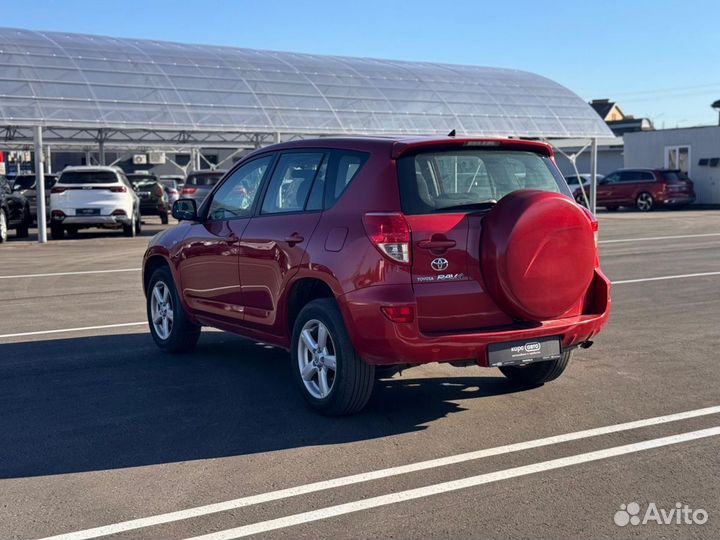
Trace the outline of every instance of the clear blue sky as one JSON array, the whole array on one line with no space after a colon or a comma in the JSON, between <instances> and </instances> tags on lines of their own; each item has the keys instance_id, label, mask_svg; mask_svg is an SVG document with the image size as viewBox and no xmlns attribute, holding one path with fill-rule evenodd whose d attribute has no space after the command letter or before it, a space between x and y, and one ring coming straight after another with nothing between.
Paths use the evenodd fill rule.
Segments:
<instances>
[{"instance_id":1,"label":"clear blue sky","mask_svg":"<svg viewBox=\"0 0 720 540\"><path fill-rule=\"evenodd\" d=\"M328 1L298 0L257 1L185 0L116 0L112 2L99 0L0 0L0 25L41 30L51 30L301 52L508 67L532 71L562 83L586 99L607 97L618 101L626 113L653 118L658 128L715 123L718 119L709 104L720 97L720 6L716 0L548 1L417 0L410 2L383 0Z\"/></svg>"}]
</instances>

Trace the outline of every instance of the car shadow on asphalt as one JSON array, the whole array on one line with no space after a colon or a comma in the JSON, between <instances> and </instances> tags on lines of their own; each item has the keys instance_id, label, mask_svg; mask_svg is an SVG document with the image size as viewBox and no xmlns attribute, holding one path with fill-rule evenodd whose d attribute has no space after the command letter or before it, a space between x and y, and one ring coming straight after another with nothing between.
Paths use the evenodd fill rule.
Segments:
<instances>
[{"instance_id":1,"label":"car shadow on asphalt","mask_svg":"<svg viewBox=\"0 0 720 540\"><path fill-rule=\"evenodd\" d=\"M502 377L459 376L437 378L413 377L413 369L379 382L365 412L346 418L324 418L308 409L291 379L287 352L220 332L206 332L194 354L173 356L158 352L148 334L115 335L0 345L0 479L92 471L250 454L298 447L361 441L425 429L429 422L465 410L459 402L514 392L515 388Z\"/></svg>"}]
</instances>

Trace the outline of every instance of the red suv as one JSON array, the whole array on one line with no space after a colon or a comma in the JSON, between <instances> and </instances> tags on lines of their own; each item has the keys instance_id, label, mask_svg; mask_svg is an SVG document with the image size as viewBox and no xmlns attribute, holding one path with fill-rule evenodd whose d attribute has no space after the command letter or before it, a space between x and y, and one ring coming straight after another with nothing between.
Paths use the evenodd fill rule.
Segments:
<instances>
[{"instance_id":1,"label":"red suv","mask_svg":"<svg viewBox=\"0 0 720 540\"><path fill-rule=\"evenodd\" d=\"M598 182L597 193L597 206L603 206L612 211L616 210L621 206L635 207L641 211L649 211L659 206L681 207L695 202L695 195L692 181L679 170L659 169L621 169L606 176ZM584 200L579 188L573 193L577 201Z\"/></svg>"},{"instance_id":2,"label":"red suv","mask_svg":"<svg viewBox=\"0 0 720 540\"><path fill-rule=\"evenodd\" d=\"M547 145L530 141L446 138L343 138L294 141L256 150L228 172L198 208L194 200L177 200L172 213L182 223L154 237L145 255L143 278L150 329L157 346L170 353L193 350L202 325L215 327L290 350L292 371L304 396L315 409L335 416L359 411L369 399L376 376L414 364L441 362L497 367L519 385L537 385L557 378L566 367L573 349L588 346L609 319L611 285L600 270L597 251L597 221L574 201Z\"/></svg>"}]
</instances>

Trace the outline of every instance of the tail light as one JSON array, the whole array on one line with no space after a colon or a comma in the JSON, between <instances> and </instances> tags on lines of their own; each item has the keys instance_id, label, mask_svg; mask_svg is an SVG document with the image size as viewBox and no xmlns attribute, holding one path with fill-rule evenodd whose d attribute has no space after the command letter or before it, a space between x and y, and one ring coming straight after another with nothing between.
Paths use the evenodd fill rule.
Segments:
<instances>
[{"instance_id":1,"label":"tail light","mask_svg":"<svg viewBox=\"0 0 720 540\"><path fill-rule=\"evenodd\" d=\"M406 305L400 306L381 306L382 313L391 321L395 323L411 323L414 319L414 311L412 306Z\"/></svg>"},{"instance_id":2,"label":"tail light","mask_svg":"<svg viewBox=\"0 0 720 540\"><path fill-rule=\"evenodd\" d=\"M180 194L183 195L189 195L194 194L197 190L197 188L195 187L185 187L181 190Z\"/></svg>"},{"instance_id":3,"label":"tail light","mask_svg":"<svg viewBox=\"0 0 720 540\"><path fill-rule=\"evenodd\" d=\"M51 194L57 194L64 193L68 189L64 187L53 187L51 190Z\"/></svg>"},{"instance_id":4,"label":"tail light","mask_svg":"<svg viewBox=\"0 0 720 540\"><path fill-rule=\"evenodd\" d=\"M599 223L596 219L591 222L591 226L594 234L594 240L596 249L598 248L599 228Z\"/></svg>"},{"instance_id":5,"label":"tail light","mask_svg":"<svg viewBox=\"0 0 720 540\"><path fill-rule=\"evenodd\" d=\"M60 220L65 219L66 215L63 211L57 210L53 210L51 213L51 218L56 220Z\"/></svg>"},{"instance_id":6,"label":"tail light","mask_svg":"<svg viewBox=\"0 0 720 540\"><path fill-rule=\"evenodd\" d=\"M127 215L125 211L126 210L119 209L117 209L113 211L111 215L116 216L125 216Z\"/></svg>"},{"instance_id":7,"label":"tail light","mask_svg":"<svg viewBox=\"0 0 720 540\"><path fill-rule=\"evenodd\" d=\"M392 260L404 264L410 264L410 228L404 216L400 213L368 213L364 215L363 221L368 237L380 252Z\"/></svg>"},{"instance_id":8,"label":"tail light","mask_svg":"<svg viewBox=\"0 0 720 540\"><path fill-rule=\"evenodd\" d=\"M123 193L127 192L127 188L124 186L113 186L109 188L110 191L116 193Z\"/></svg>"}]
</instances>

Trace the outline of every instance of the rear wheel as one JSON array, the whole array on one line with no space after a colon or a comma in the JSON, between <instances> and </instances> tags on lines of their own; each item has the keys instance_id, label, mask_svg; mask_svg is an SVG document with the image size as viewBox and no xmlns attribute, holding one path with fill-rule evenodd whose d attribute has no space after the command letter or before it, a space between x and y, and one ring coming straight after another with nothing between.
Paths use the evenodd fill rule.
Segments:
<instances>
[{"instance_id":1,"label":"rear wheel","mask_svg":"<svg viewBox=\"0 0 720 540\"><path fill-rule=\"evenodd\" d=\"M182 306L170 269L164 266L153 272L148 285L146 303L147 315L151 334L158 347L164 351L171 353L181 353L193 351L199 338L201 327L191 321Z\"/></svg>"},{"instance_id":2,"label":"rear wheel","mask_svg":"<svg viewBox=\"0 0 720 540\"><path fill-rule=\"evenodd\" d=\"M533 363L522 366L507 366L499 368L502 373L515 384L519 386L537 386L553 380L559 377L564 371L568 364L571 357L571 351L565 351L559 359L555 360Z\"/></svg>"},{"instance_id":3,"label":"rear wheel","mask_svg":"<svg viewBox=\"0 0 720 540\"><path fill-rule=\"evenodd\" d=\"M8 233L8 222L5 210L0 209L0 243L4 243L7 241Z\"/></svg>"},{"instance_id":4,"label":"rear wheel","mask_svg":"<svg viewBox=\"0 0 720 540\"><path fill-rule=\"evenodd\" d=\"M651 194L646 192L642 192L637 196L636 201L636 208L642 212L646 212L652 210L654 206L654 200Z\"/></svg>"},{"instance_id":5,"label":"rear wheel","mask_svg":"<svg viewBox=\"0 0 720 540\"><path fill-rule=\"evenodd\" d=\"M135 224L135 234L139 236L142 232L142 220L141 216L139 212L137 212L136 216L137 218Z\"/></svg>"},{"instance_id":6,"label":"rear wheel","mask_svg":"<svg viewBox=\"0 0 720 540\"><path fill-rule=\"evenodd\" d=\"M51 231L51 238L54 240L60 240L64 238L65 232L64 227L60 224L56 223L52 223L50 227Z\"/></svg>"},{"instance_id":7,"label":"rear wheel","mask_svg":"<svg viewBox=\"0 0 720 540\"><path fill-rule=\"evenodd\" d=\"M323 414L331 416L347 415L360 411L367 403L372 393L375 377L375 366L365 363L354 348L347 333L339 308L333 299L322 298L312 301L303 308L294 324L291 353L291 368L302 394L311 407Z\"/></svg>"},{"instance_id":8,"label":"rear wheel","mask_svg":"<svg viewBox=\"0 0 720 540\"><path fill-rule=\"evenodd\" d=\"M168 213L163 213L160 215L161 221L161 222L163 225L167 225L169 222L169 218Z\"/></svg>"},{"instance_id":9,"label":"rear wheel","mask_svg":"<svg viewBox=\"0 0 720 540\"><path fill-rule=\"evenodd\" d=\"M123 231L123 235L127 237L135 237L137 231L136 224L139 220L136 214L137 213L133 213L132 218L130 223L122 226Z\"/></svg>"},{"instance_id":10,"label":"rear wheel","mask_svg":"<svg viewBox=\"0 0 720 540\"><path fill-rule=\"evenodd\" d=\"M29 236L29 230L32 220L29 207L25 207L23 214L23 219L20 225L16 229L16 236L20 238L25 238Z\"/></svg>"}]
</instances>

